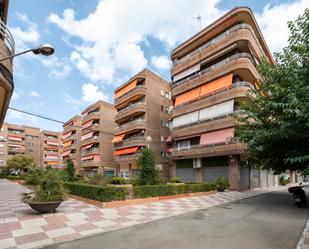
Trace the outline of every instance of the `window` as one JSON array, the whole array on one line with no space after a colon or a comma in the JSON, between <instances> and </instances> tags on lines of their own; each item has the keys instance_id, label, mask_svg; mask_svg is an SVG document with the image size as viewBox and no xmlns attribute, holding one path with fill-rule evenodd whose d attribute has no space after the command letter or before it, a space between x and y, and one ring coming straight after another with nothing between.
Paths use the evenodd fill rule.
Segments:
<instances>
[{"instance_id":1,"label":"window","mask_svg":"<svg viewBox=\"0 0 309 249\"><path fill-rule=\"evenodd\" d=\"M189 149L190 149L190 141L180 141L182 142L178 142L178 150Z\"/></svg>"},{"instance_id":2,"label":"window","mask_svg":"<svg viewBox=\"0 0 309 249\"><path fill-rule=\"evenodd\" d=\"M31 135L26 135L26 138L29 139L33 139L33 136Z\"/></svg>"},{"instance_id":3,"label":"window","mask_svg":"<svg viewBox=\"0 0 309 249\"><path fill-rule=\"evenodd\" d=\"M160 152L160 157L165 157L165 152L163 151Z\"/></svg>"},{"instance_id":4,"label":"window","mask_svg":"<svg viewBox=\"0 0 309 249\"><path fill-rule=\"evenodd\" d=\"M169 93L165 93L165 97L168 98L169 98Z\"/></svg>"},{"instance_id":5,"label":"window","mask_svg":"<svg viewBox=\"0 0 309 249\"><path fill-rule=\"evenodd\" d=\"M33 147L33 143L32 142L28 142L28 146L31 147Z\"/></svg>"},{"instance_id":6,"label":"window","mask_svg":"<svg viewBox=\"0 0 309 249\"><path fill-rule=\"evenodd\" d=\"M165 140L164 136L161 136L161 142L164 142Z\"/></svg>"},{"instance_id":7,"label":"window","mask_svg":"<svg viewBox=\"0 0 309 249\"><path fill-rule=\"evenodd\" d=\"M0 147L4 147L4 144L0 144Z\"/></svg>"},{"instance_id":8,"label":"window","mask_svg":"<svg viewBox=\"0 0 309 249\"><path fill-rule=\"evenodd\" d=\"M0 164L4 164L4 160L0 160Z\"/></svg>"},{"instance_id":9,"label":"window","mask_svg":"<svg viewBox=\"0 0 309 249\"><path fill-rule=\"evenodd\" d=\"M160 92L161 96L163 96L164 98L165 94L165 93L162 89Z\"/></svg>"},{"instance_id":10,"label":"window","mask_svg":"<svg viewBox=\"0 0 309 249\"><path fill-rule=\"evenodd\" d=\"M161 126L165 126L165 122L162 120L160 120L160 124Z\"/></svg>"},{"instance_id":11,"label":"window","mask_svg":"<svg viewBox=\"0 0 309 249\"><path fill-rule=\"evenodd\" d=\"M129 177L129 171L120 171L120 177L128 179Z\"/></svg>"},{"instance_id":12,"label":"window","mask_svg":"<svg viewBox=\"0 0 309 249\"><path fill-rule=\"evenodd\" d=\"M164 110L164 106L160 105L162 106L160 106L161 108L162 113Z\"/></svg>"}]
</instances>

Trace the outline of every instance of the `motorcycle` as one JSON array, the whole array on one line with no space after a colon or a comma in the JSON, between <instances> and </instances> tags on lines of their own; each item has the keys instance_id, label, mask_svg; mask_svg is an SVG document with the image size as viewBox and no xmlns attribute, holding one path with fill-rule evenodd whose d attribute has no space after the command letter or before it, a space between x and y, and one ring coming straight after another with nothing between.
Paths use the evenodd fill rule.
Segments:
<instances>
[{"instance_id":1,"label":"motorcycle","mask_svg":"<svg viewBox=\"0 0 309 249\"><path fill-rule=\"evenodd\" d=\"M292 198L294 203L297 207L303 207L307 205L307 199L305 191L303 189L304 186L300 185L298 186L290 187L288 190L288 192L292 194Z\"/></svg>"}]
</instances>

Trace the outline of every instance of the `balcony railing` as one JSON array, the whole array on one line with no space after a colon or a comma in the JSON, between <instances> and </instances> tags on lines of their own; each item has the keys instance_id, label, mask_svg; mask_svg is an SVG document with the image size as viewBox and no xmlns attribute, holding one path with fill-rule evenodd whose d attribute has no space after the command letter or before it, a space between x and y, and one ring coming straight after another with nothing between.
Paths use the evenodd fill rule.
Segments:
<instances>
[{"instance_id":1,"label":"balcony railing","mask_svg":"<svg viewBox=\"0 0 309 249\"><path fill-rule=\"evenodd\" d=\"M3 38L5 44L9 50L12 56L13 55L15 54L15 42L13 37L11 33L4 22L1 19L0 21L0 33ZM12 59L11 60L12 62Z\"/></svg>"},{"instance_id":2,"label":"balcony railing","mask_svg":"<svg viewBox=\"0 0 309 249\"><path fill-rule=\"evenodd\" d=\"M122 109L118 111L118 114L122 113L126 111L134 108L139 106L143 104L145 104L145 102L143 101L139 101L141 102L137 102L128 106L127 107Z\"/></svg>"},{"instance_id":3,"label":"balcony railing","mask_svg":"<svg viewBox=\"0 0 309 249\"><path fill-rule=\"evenodd\" d=\"M212 95L216 94L228 91L228 90L239 87L243 87L243 86L247 87L251 89L255 89L254 88L252 84L252 83L245 81L239 81L241 82L236 82L229 86L215 91L209 94L207 97L210 96L214 96ZM198 99L202 98L204 99L205 97L203 96L192 100L178 105L173 107L174 109L175 110L176 110L194 102Z\"/></svg>"},{"instance_id":4,"label":"balcony railing","mask_svg":"<svg viewBox=\"0 0 309 249\"><path fill-rule=\"evenodd\" d=\"M243 58L249 58L255 65L255 63L250 53L242 52L244 53L238 53L226 58L225 59L214 64L209 67L206 68L197 72L190 76L186 77L175 83L172 83L171 88L174 88L183 84L191 80L199 77L207 73L232 61L236 59Z\"/></svg>"},{"instance_id":5,"label":"balcony railing","mask_svg":"<svg viewBox=\"0 0 309 249\"><path fill-rule=\"evenodd\" d=\"M139 119L131 121L119 126L119 129L122 129L131 125L136 124L140 124L145 122L145 119Z\"/></svg>"},{"instance_id":6,"label":"balcony railing","mask_svg":"<svg viewBox=\"0 0 309 249\"><path fill-rule=\"evenodd\" d=\"M229 137L223 142L211 144L199 144L191 145L180 147L174 147L171 152L187 151L190 150L204 148L214 147L222 145L230 144L241 143L234 137Z\"/></svg>"},{"instance_id":7,"label":"balcony railing","mask_svg":"<svg viewBox=\"0 0 309 249\"><path fill-rule=\"evenodd\" d=\"M125 100L126 96L127 96L131 93L135 91L142 90L142 89L146 89L145 85L137 85L137 86L127 92L119 97L115 99L115 104L120 102L121 103L124 98Z\"/></svg>"},{"instance_id":8,"label":"balcony railing","mask_svg":"<svg viewBox=\"0 0 309 249\"><path fill-rule=\"evenodd\" d=\"M90 117L96 115L98 115L102 112L98 111L93 111L95 112L91 112L91 113L84 116L83 119L84 120L88 119Z\"/></svg>"},{"instance_id":9,"label":"balcony railing","mask_svg":"<svg viewBox=\"0 0 309 249\"><path fill-rule=\"evenodd\" d=\"M184 63L189 60L196 54L201 52L207 48L217 43L226 37L230 35L234 32L240 29L247 29L251 31L254 38L257 43L259 48L261 52L263 51L257 38L252 27L248 24L242 23L244 24L238 24L227 30L223 33L215 37L211 40L207 42L195 50L191 52L183 57L179 59L177 59L173 61L173 65L181 64Z\"/></svg>"},{"instance_id":10,"label":"balcony railing","mask_svg":"<svg viewBox=\"0 0 309 249\"><path fill-rule=\"evenodd\" d=\"M224 118L228 117L235 116L242 114L245 114L245 111L243 110L236 110L238 111L233 111L233 112L221 115L211 118L201 120L184 125L176 127L172 127L171 131L172 130L173 131L187 127L188 127L201 124L204 123L213 121Z\"/></svg>"},{"instance_id":11,"label":"balcony railing","mask_svg":"<svg viewBox=\"0 0 309 249\"><path fill-rule=\"evenodd\" d=\"M81 152L82 154L86 154L90 153L99 152L99 148L92 148L88 150L81 150Z\"/></svg>"}]
</instances>

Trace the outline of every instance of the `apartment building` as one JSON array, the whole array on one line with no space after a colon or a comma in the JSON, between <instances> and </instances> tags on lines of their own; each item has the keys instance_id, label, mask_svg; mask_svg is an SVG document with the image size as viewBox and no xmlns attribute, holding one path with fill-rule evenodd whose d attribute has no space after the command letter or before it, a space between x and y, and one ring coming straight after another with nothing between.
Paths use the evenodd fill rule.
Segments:
<instances>
[{"instance_id":1,"label":"apartment building","mask_svg":"<svg viewBox=\"0 0 309 249\"><path fill-rule=\"evenodd\" d=\"M63 148L62 156L64 164L67 160L71 159L73 161L76 171L77 174L79 174L81 154L80 147L81 147L80 143L81 135L81 127L82 121L81 116L77 115L76 115L65 123L63 126L62 138Z\"/></svg>"},{"instance_id":2,"label":"apartment building","mask_svg":"<svg viewBox=\"0 0 309 249\"><path fill-rule=\"evenodd\" d=\"M115 90L114 100L117 113L115 120L118 126L115 133L112 143L115 149L114 156L116 162L119 169L119 176L130 178L137 176L140 170L136 162L139 150L148 146L155 152L157 167L161 170L164 176L169 176L169 168L168 164L169 160L167 156L167 146L166 141L169 135L168 120L169 122L172 103L170 99L170 87L167 81L147 69L144 69Z\"/></svg>"},{"instance_id":3,"label":"apartment building","mask_svg":"<svg viewBox=\"0 0 309 249\"><path fill-rule=\"evenodd\" d=\"M50 166L57 169L61 169L63 168L62 164L61 149L62 151L61 134L60 132L55 132L46 130L42 130L44 131L41 131L41 148L43 155L42 159L43 161L41 165L44 165L45 167Z\"/></svg>"},{"instance_id":4,"label":"apartment building","mask_svg":"<svg viewBox=\"0 0 309 249\"><path fill-rule=\"evenodd\" d=\"M53 165L51 166L56 167L60 164L60 154L55 150L51 152L47 149L50 147L43 144L49 142L47 143L53 142L53 139L46 137L51 135L49 133L58 134L53 132L42 131L38 128L27 126L4 123L1 129L0 134L0 167L5 166L8 160L15 155L19 154L23 154L30 155L34 159L35 165L40 166ZM59 146L59 140L56 140L58 144ZM55 155L58 158L55 161ZM57 163L50 163L57 161ZM49 145L52 147L55 145Z\"/></svg>"},{"instance_id":5,"label":"apartment building","mask_svg":"<svg viewBox=\"0 0 309 249\"><path fill-rule=\"evenodd\" d=\"M114 120L116 114L116 110L112 104L100 100L88 107L82 112L81 119L81 127L80 150L81 156L79 170L80 174L88 176L94 174L98 174L108 176L112 176L116 175L115 163L113 157L113 147L110 143L113 137L113 133L116 127Z\"/></svg>"},{"instance_id":6,"label":"apartment building","mask_svg":"<svg viewBox=\"0 0 309 249\"><path fill-rule=\"evenodd\" d=\"M13 92L14 87L13 76L13 71L12 67L13 59L8 59L0 62L0 127L2 126L7 109ZM6 58L11 56L15 54L15 42L12 35L6 25L9 1L7 0L0 0L0 23L1 27L0 32L0 59Z\"/></svg>"},{"instance_id":7,"label":"apartment building","mask_svg":"<svg viewBox=\"0 0 309 249\"><path fill-rule=\"evenodd\" d=\"M258 86L258 73L256 68L262 57L266 57L269 61L273 62L271 54L253 15L249 8L242 7L233 9L204 29L177 47L172 51L171 58L173 62L171 73L172 82L171 87L173 106L171 135L173 147L171 153L174 165L171 169L171 174L189 182L208 182L213 180L217 177L223 177L229 180L231 189L241 189L272 186L274 181L273 171L254 169L250 167L243 156L247 146L234 139L235 117L241 113L240 104L246 97L247 91Z\"/></svg>"}]
</instances>

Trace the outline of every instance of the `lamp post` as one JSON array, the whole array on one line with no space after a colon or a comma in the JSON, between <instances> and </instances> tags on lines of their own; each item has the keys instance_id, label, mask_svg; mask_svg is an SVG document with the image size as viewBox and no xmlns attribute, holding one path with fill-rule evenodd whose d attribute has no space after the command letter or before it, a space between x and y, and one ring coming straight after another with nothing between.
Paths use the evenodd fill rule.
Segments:
<instances>
[{"instance_id":1,"label":"lamp post","mask_svg":"<svg viewBox=\"0 0 309 249\"><path fill-rule=\"evenodd\" d=\"M150 144L152 141L152 137L150 136L148 136L146 137L147 145L148 150L150 148Z\"/></svg>"},{"instance_id":2,"label":"lamp post","mask_svg":"<svg viewBox=\"0 0 309 249\"><path fill-rule=\"evenodd\" d=\"M37 54L41 54L45 56L49 56L53 54L55 50L50 44L43 44L43 45L36 47L30 49L19 53L17 53L11 56L4 58L0 59L0 63L1 62L5 60L10 59L23 54L30 52L32 52L37 55Z\"/></svg>"}]
</instances>

